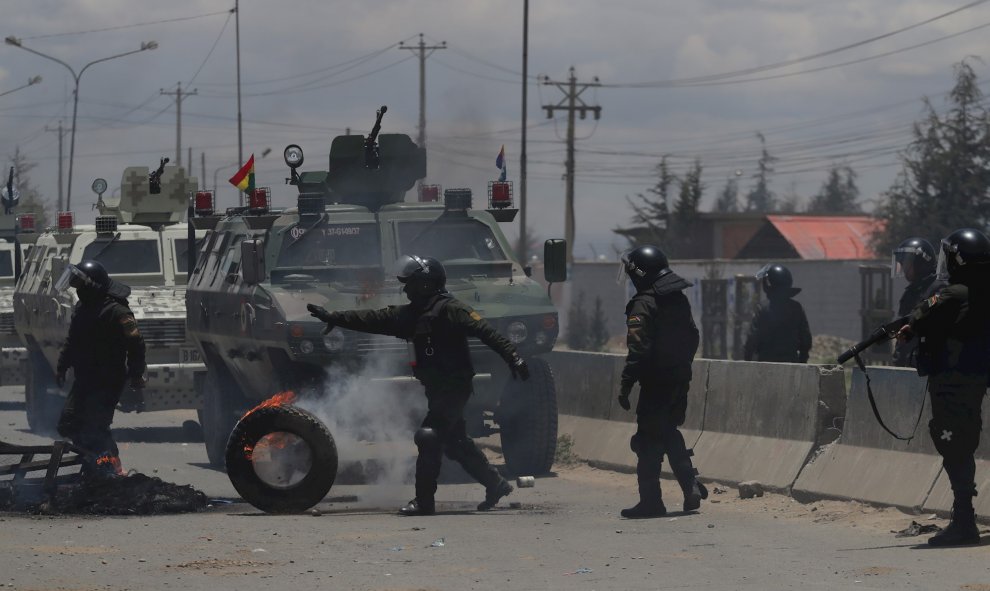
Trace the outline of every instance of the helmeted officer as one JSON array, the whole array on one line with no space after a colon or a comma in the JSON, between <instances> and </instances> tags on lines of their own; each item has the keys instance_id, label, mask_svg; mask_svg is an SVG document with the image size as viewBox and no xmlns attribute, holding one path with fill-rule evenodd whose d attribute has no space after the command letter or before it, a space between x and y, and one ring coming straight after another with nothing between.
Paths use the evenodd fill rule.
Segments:
<instances>
[{"instance_id":1,"label":"helmeted officer","mask_svg":"<svg viewBox=\"0 0 990 591\"><path fill-rule=\"evenodd\" d=\"M904 277L908 282L899 301L897 317L907 316L918 304L934 295L945 286L945 282L937 279L936 270L936 250L929 241L920 237L911 237L901 242L892 252L891 269L892 277ZM906 341L898 340L895 344L893 356L893 365L905 367L915 367L918 344L917 340Z\"/></svg>"},{"instance_id":2,"label":"helmeted officer","mask_svg":"<svg viewBox=\"0 0 990 591\"><path fill-rule=\"evenodd\" d=\"M807 363L812 342L807 318L801 304L793 299L802 289L793 287L793 279L789 270L782 265L771 263L764 266L756 275L768 300L768 304L759 306L750 326L744 348L744 360L751 361Z\"/></svg>"},{"instance_id":3,"label":"helmeted officer","mask_svg":"<svg viewBox=\"0 0 990 591\"><path fill-rule=\"evenodd\" d=\"M446 273L441 263L434 258L409 255L398 260L396 273L410 304L375 310L355 310L331 312L310 303L307 308L313 316L327 323L327 332L336 326L358 331L393 336L412 341L415 352L414 376L424 385L428 403L428 412L414 438L419 451L416 467L415 498L399 510L404 515L430 515L435 513L435 493L443 455L458 462L468 474L486 487L486 498L478 506L479 511L489 510L513 490L512 486L501 476L467 434L463 411L472 392L473 369L467 340L469 336L478 338L506 361L514 378L529 379L529 369L512 344L503 337L476 312L446 292Z\"/></svg>"},{"instance_id":4,"label":"helmeted officer","mask_svg":"<svg viewBox=\"0 0 990 591\"><path fill-rule=\"evenodd\" d=\"M900 340L920 337L917 361L918 375L927 376L932 412L929 430L934 445L942 457L944 469L949 478L954 497L951 521L947 528L928 540L930 545L941 546L977 543L979 539L972 499L976 494L974 453L978 446L982 427L981 407L987 387L990 358L990 239L978 229L959 229L941 241L937 269L937 276L949 284L915 307L910 322L897 334Z\"/></svg>"},{"instance_id":5,"label":"helmeted officer","mask_svg":"<svg viewBox=\"0 0 990 591\"><path fill-rule=\"evenodd\" d=\"M61 292L71 287L75 288L78 299L71 320L68 335L59 355L56 372L56 381L59 387L64 386L68 369L74 371L74 381L59 419L58 432L94 455L84 457L84 470L91 475L111 475L119 470L118 450L111 433L110 427L118 402L127 410L141 410L143 406L142 390L145 384L145 344L126 299L130 293L129 287L110 279L103 265L94 260L86 260L77 265L69 264L55 285L56 291Z\"/></svg>"},{"instance_id":6,"label":"helmeted officer","mask_svg":"<svg viewBox=\"0 0 990 591\"><path fill-rule=\"evenodd\" d=\"M669 269L667 257L657 246L645 245L630 251L621 257L620 278L626 274L636 288L636 293L626 306L628 354L621 378L621 387L618 403L626 410L630 409L629 395L638 381L640 390L636 408L638 429L629 443L637 456L637 477L640 501L634 507L621 510L621 516L629 518L659 517L666 514L660 486L660 475L663 458L665 454L684 494L684 511L699 509L701 500L707 497L707 489L697 481L691 455L678 428L685 420L693 359L699 343L699 333L692 317L690 304L683 291L692 285Z\"/></svg>"}]
</instances>

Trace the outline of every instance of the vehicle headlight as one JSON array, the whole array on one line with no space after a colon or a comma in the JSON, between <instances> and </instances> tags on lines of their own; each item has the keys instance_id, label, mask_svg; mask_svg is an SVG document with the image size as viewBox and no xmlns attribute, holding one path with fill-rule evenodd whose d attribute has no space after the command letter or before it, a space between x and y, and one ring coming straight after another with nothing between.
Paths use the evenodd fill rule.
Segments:
<instances>
[{"instance_id":1,"label":"vehicle headlight","mask_svg":"<svg viewBox=\"0 0 990 591\"><path fill-rule=\"evenodd\" d=\"M519 321L513 321L508 326L507 330L508 338L513 344L517 345L525 341L528 335L528 331L526 325Z\"/></svg>"},{"instance_id":2,"label":"vehicle headlight","mask_svg":"<svg viewBox=\"0 0 990 591\"><path fill-rule=\"evenodd\" d=\"M299 344L300 350L302 353L308 355L313 353L315 349L313 342L309 340L302 340Z\"/></svg>"},{"instance_id":3,"label":"vehicle headlight","mask_svg":"<svg viewBox=\"0 0 990 591\"><path fill-rule=\"evenodd\" d=\"M338 352L343 350L345 338L340 331L333 331L323 337L323 344L326 349L331 352Z\"/></svg>"},{"instance_id":4,"label":"vehicle headlight","mask_svg":"<svg viewBox=\"0 0 990 591\"><path fill-rule=\"evenodd\" d=\"M543 331L540 331L535 334L534 341L536 345L541 346L545 345L548 341L548 337L547 333Z\"/></svg>"}]
</instances>

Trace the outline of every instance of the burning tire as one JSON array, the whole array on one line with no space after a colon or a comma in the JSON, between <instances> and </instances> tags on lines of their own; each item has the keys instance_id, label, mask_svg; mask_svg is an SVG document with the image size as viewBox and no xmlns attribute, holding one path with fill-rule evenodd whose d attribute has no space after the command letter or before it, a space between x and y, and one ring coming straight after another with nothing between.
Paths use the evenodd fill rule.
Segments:
<instances>
[{"instance_id":1,"label":"burning tire","mask_svg":"<svg viewBox=\"0 0 990 591\"><path fill-rule=\"evenodd\" d=\"M289 513L303 511L312 507L326 496L333 484L337 473L338 458L334 439L322 422L308 412L291 406L279 405L255 408L239 421L230 436L226 450L226 465L228 477L239 494L256 508L272 513Z\"/></svg>"},{"instance_id":2,"label":"burning tire","mask_svg":"<svg viewBox=\"0 0 990 591\"><path fill-rule=\"evenodd\" d=\"M554 460L556 449L558 422L555 383L551 368L545 360L538 358L527 359L531 375L528 381L508 381L503 392L497 415L500 428L503 454L508 468L517 475L543 474L549 472Z\"/></svg>"}]
</instances>

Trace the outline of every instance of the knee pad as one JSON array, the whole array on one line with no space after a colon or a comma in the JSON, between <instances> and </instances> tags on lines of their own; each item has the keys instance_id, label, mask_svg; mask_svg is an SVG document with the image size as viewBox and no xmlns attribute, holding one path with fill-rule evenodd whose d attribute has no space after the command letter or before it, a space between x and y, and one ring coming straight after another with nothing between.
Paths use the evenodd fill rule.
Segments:
<instances>
[{"instance_id":1,"label":"knee pad","mask_svg":"<svg viewBox=\"0 0 990 591\"><path fill-rule=\"evenodd\" d=\"M414 442L420 451L433 451L439 449L440 445L440 437L434 429L428 427L424 427L417 430L414 436Z\"/></svg>"},{"instance_id":2,"label":"knee pad","mask_svg":"<svg viewBox=\"0 0 990 591\"><path fill-rule=\"evenodd\" d=\"M929 423L929 431L935 448L943 457L952 458L963 456L972 456L979 444L980 430L979 426L968 421L959 421L943 418L933 418Z\"/></svg>"}]
</instances>

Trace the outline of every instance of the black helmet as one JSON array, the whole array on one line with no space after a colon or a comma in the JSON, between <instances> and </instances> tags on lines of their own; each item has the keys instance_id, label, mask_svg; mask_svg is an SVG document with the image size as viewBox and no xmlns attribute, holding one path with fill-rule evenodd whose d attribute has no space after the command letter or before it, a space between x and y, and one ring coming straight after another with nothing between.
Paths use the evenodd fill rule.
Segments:
<instances>
[{"instance_id":1,"label":"black helmet","mask_svg":"<svg viewBox=\"0 0 990 591\"><path fill-rule=\"evenodd\" d=\"M56 291L63 291L70 287L78 289L87 289L101 292L105 292L109 289L111 281L106 270L100 262L93 260L86 260L76 265L72 264L68 265L62 275L56 283L55 287Z\"/></svg>"},{"instance_id":2,"label":"black helmet","mask_svg":"<svg viewBox=\"0 0 990 591\"><path fill-rule=\"evenodd\" d=\"M982 265L990 263L990 239L981 231L970 228L963 228L955 231L941 241L938 263L938 277L943 280L958 279L958 275L967 269L971 269L976 265Z\"/></svg>"},{"instance_id":3,"label":"black helmet","mask_svg":"<svg viewBox=\"0 0 990 591\"><path fill-rule=\"evenodd\" d=\"M415 295L430 295L445 292L446 273L442 263L433 257L422 257L415 255L405 255L396 262L396 275L399 282L407 285L407 293L415 293ZM409 286L413 287L413 292L408 292Z\"/></svg>"},{"instance_id":4,"label":"black helmet","mask_svg":"<svg viewBox=\"0 0 990 591\"><path fill-rule=\"evenodd\" d=\"M793 279L791 273L785 266L773 263L769 263L758 271L755 277L761 282L763 290L769 295L785 295L792 297L800 292L801 288L793 288Z\"/></svg>"},{"instance_id":5,"label":"black helmet","mask_svg":"<svg viewBox=\"0 0 990 591\"><path fill-rule=\"evenodd\" d=\"M922 237L912 237L903 241L892 251L891 266L891 277L903 276L910 281L914 281L923 278L935 270L936 252L931 243Z\"/></svg>"},{"instance_id":6,"label":"black helmet","mask_svg":"<svg viewBox=\"0 0 990 591\"><path fill-rule=\"evenodd\" d=\"M650 286L660 277L670 272L667 257L659 247L652 245L644 245L626 252L621 256L620 263L619 279L623 279L623 273L627 275L638 289Z\"/></svg>"}]
</instances>

